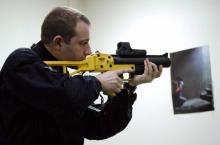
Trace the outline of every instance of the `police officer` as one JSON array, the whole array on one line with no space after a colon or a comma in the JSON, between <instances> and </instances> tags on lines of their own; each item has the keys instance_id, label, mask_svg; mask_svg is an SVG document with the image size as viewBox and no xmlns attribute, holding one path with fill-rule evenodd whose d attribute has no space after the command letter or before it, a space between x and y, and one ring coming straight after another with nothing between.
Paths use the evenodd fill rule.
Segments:
<instances>
[{"instance_id":1,"label":"police officer","mask_svg":"<svg viewBox=\"0 0 220 145\"><path fill-rule=\"evenodd\" d=\"M124 84L124 89L122 89L123 82L119 75L128 72L132 70L126 69L105 72L96 76L85 76L77 75L69 78L68 74L63 74L61 69L57 67L52 68L46 65L43 61L50 60L60 60L79 61L84 59L88 55L92 53L89 44L89 35L90 23L87 17L78 11L67 7L55 7L46 17L42 25L41 34L41 41L29 49L30 48L20 48L11 53L5 62L1 70L0 77L0 145L83 145L84 138L97 140L107 138L112 136L123 130L129 122L132 116L132 105L137 97L134 91L137 85L144 83L150 82L161 75L162 69L161 65L158 70L156 65L146 60L144 74L135 76L129 83ZM92 108L94 107L89 107L98 97L101 91L107 94L116 93L115 97L109 98L100 111Z\"/></svg>"}]
</instances>

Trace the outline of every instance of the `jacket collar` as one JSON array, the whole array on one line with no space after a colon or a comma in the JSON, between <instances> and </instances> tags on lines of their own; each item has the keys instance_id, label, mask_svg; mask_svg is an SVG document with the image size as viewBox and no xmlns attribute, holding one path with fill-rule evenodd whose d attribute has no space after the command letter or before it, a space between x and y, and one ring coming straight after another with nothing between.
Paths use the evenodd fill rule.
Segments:
<instances>
[{"instance_id":1,"label":"jacket collar","mask_svg":"<svg viewBox=\"0 0 220 145\"><path fill-rule=\"evenodd\" d=\"M52 55L46 48L42 42L43 41L39 41L37 44L33 44L31 47L31 51L32 50L36 53L37 53L41 60L44 61L57 61L57 59L53 56ZM53 68L57 70L57 71L61 73L63 72L63 68L60 66L53 66Z\"/></svg>"},{"instance_id":2,"label":"jacket collar","mask_svg":"<svg viewBox=\"0 0 220 145\"><path fill-rule=\"evenodd\" d=\"M46 48L42 42L43 41L39 41L37 44L33 44L31 47L32 50L39 55L40 59L44 61L53 61L58 60L53 56L52 55Z\"/></svg>"}]
</instances>

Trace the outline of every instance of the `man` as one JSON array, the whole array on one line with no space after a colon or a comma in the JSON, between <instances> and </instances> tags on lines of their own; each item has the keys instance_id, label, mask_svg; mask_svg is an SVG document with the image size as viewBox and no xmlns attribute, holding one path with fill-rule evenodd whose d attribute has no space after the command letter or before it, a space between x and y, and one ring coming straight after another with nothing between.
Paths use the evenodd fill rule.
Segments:
<instances>
[{"instance_id":1,"label":"man","mask_svg":"<svg viewBox=\"0 0 220 145\"><path fill-rule=\"evenodd\" d=\"M90 22L84 15L77 11L66 7L57 7L50 12L46 17L42 25L41 36L41 41L35 45L31 49L25 48L21 48L14 51L7 59L1 71L0 78L0 144L9 145L83 145L84 138L91 139L104 139L110 137L123 130L127 125L131 118L132 105L136 98L134 91L136 86L140 84L150 82L161 75L162 69L161 65L158 70L156 65L146 60L144 74L135 76L129 83L124 84L124 88L122 88L123 82L119 75L128 72L132 70L126 69L105 72L96 76L83 76L77 75L69 78L68 74L63 74L59 67L52 68L46 65L43 61L50 60L60 60L79 61L84 59L88 55L92 53L89 44L89 32ZM100 91L109 94L116 93L117 95L108 99L108 101L102 107L101 112L89 106L98 98Z\"/></svg>"},{"instance_id":2,"label":"man","mask_svg":"<svg viewBox=\"0 0 220 145\"><path fill-rule=\"evenodd\" d=\"M174 87L176 87L175 92L175 99L174 97L175 102L175 106L177 109L181 108L182 104L187 100L183 95L183 90L184 82L182 78L178 76L178 78L177 76L174 82L176 86Z\"/></svg>"}]
</instances>

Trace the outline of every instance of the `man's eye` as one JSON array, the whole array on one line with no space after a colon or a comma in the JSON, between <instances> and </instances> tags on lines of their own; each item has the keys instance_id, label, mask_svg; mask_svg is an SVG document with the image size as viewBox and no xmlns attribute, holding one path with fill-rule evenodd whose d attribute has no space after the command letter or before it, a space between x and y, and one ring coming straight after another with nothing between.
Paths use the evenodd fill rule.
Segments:
<instances>
[{"instance_id":1,"label":"man's eye","mask_svg":"<svg viewBox=\"0 0 220 145\"><path fill-rule=\"evenodd\" d=\"M83 46L88 45L88 42L80 42L80 45Z\"/></svg>"}]
</instances>

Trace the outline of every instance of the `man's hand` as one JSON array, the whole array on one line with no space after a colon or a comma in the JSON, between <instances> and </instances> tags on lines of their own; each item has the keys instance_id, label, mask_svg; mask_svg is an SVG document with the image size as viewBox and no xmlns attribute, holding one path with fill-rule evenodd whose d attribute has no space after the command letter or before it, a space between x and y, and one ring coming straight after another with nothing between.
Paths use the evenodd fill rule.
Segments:
<instances>
[{"instance_id":1,"label":"man's hand","mask_svg":"<svg viewBox=\"0 0 220 145\"><path fill-rule=\"evenodd\" d=\"M144 62L145 68L144 73L141 75L135 75L133 79L130 81L129 82L130 85L135 86L139 85L140 84L151 82L156 78L160 77L161 73L162 73L162 69L163 69L162 65L159 66L159 70L157 66L157 65L151 62L147 59Z\"/></svg>"},{"instance_id":2,"label":"man's hand","mask_svg":"<svg viewBox=\"0 0 220 145\"><path fill-rule=\"evenodd\" d=\"M108 94L112 94L119 93L121 91L123 82L122 78L121 78L118 76L124 73L129 73L133 71L130 69L119 69L121 70L109 71L105 72L96 76L97 79L101 82L102 88L103 93Z\"/></svg>"}]
</instances>

